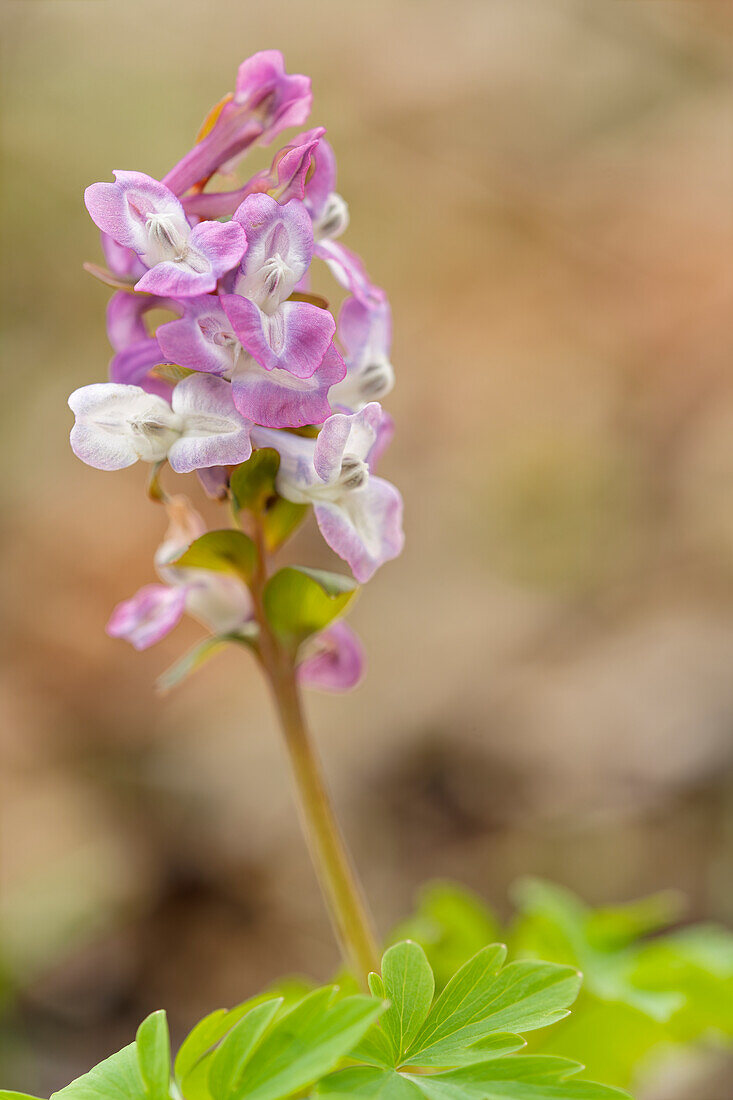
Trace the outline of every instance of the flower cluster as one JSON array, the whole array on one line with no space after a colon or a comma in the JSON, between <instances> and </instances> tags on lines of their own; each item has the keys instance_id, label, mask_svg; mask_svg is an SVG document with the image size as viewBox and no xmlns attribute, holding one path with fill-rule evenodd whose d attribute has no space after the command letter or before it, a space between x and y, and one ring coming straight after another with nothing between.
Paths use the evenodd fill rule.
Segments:
<instances>
[{"instance_id":1,"label":"flower cluster","mask_svg":"<svg viewBox=\"0 0 733 1100\"><path fill-rule=\"evenodd\" d=\"M76 419L71 435L72 450L85 462L102 470L118 470L139 461L168 464L178 473L196 472L209 495L225 498L230 472L260 448L273 448L280 457L275 487L278 496L294 505L312 505L322 535L361 583L402 550L401 497L394 486L374 474L375 463L391 437L392 422L378 403L392 388L390 307L383 289L372 284L360 259L337 239L348 225L348 208L336 190L336 159L321 127L300 133L275 154L270 168L229 190L206 190L213 176L227 177L249 147L270 143L284 129L304 124L311 107L310 79L286 73L279 51L262 51L240 65L235 90L211 111L192 150L160 181L136 171L115 171L115 182L94 183L85 193L86 207L100 231L107 269L97 273L116 289L107 310L108 335L114 351L108 381L81 387L68 400ZM172 526L155 560L163 584L150 586L116 609L108 630L142 648L155 642L188 610L216 634L236 629L252 616L251 599L243 583L214 572L176 568L170 565L203 530L201 518L179 497L168 502ZM358 645L343 625L334 623L300 670L327 686L342 686L358 677ZM324 262L346 295L336 322L325 300L309 290L313 258ZM162 310L172 317L153 328L152 317Z\"/></svg>"}]
</instances>

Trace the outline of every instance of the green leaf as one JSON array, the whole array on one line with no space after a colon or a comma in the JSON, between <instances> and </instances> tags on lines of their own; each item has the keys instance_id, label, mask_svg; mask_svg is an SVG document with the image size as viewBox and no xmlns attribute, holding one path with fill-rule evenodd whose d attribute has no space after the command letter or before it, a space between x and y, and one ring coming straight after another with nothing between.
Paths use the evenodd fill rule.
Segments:
<instances>
[{"instance_id":1,"label":"green leaf","mask_svg":"<svg viewBox=\"0 0 733 1100\"><path fill-rule=\"evenodd\" d=\"M0 1090L0 1100L40 1100L42 1099L31 1095L10 1090Z\"/></svg>"},{"instance_id":2,"label":"green leaf","mask_svg":"<svg viewBox=\"0 0 733 1100\"><path fill-rule=\"evenodd\" d=\"M227 1100L240 1094L243 1075L250 1059L283 1002L281 998L276 998L257 1005L244 1015L227 1034L211 1059L208 1078L211 1094L218 1100Z\"/></svg>"},{"instance_id":3,"label":"green leaf","mask_svg":"<svg viewBox=\"0 0 733 1100\"><path fill-rule=\"evenodd\" d=\"M142 1100L146 1095L145 1084L141 1075L137 1053L137 1045L133 1042L51 1096L51 1100Z\"/></svg>"},{"instance_id":4,"label":"green leaf","mask_svg":"<svg viewBox=\"0 0 733 1100\"><path fill-rule=\"evenodd\" d=\"M228 528L208 532L196 539L180 557L170 564L180 568L200 568L233 574L247 584L251 579L256 564L256 549L251 539L242 532Z\"/></svg>"},{"instance_id":5,"label":"green leaf","mask_svg":"<svg viewBox=\"0 0 733 1100\"><path fill-rule=\"evenodd\" d=\"M558 1058L520 1056L480 1063L441 1073L417 1076L407 1073L363 1067L354 1067L332 1075L319 1084L316 1095L336 1100L355 1096L377 1100L498 1100L621 1100L628 1095L616 1089L590 1082L567 1080L582 1068L578 1063Z\"/></svg>"},{"instance_id":6,"label":"green leaf","mask_svg":"<svg viewBox=\"0 0 733 1100\"><path fill-rule=\"evenodd\" d=\"M252 630L251 634L240 632L204 638L196 644L157 678L156 689L160 694L164 694L179 684L191 674L196 671L227 644L232 643L250 645L256 636L256 631Z\"/></svg>"},{"instance_id":7,"label":"green leaf","mask_svg":"<svg viewBox=\"0 0 733 1100\"><path fill-rule=\"evenodd\" d=\"M580 1064L559 1058L528 1056L514 1056L503 1059L480 1063L434 1075L409 1078L429 1100L615 1100L628 1099L627 1094L616 1089L586 1081L567 1080L583 1068Z\"/></svg>"},{"instance_id":8,"label":"green leaf","mask_svg":"<svg viewBox=\"0 0 733 1100\"><path fill-rule=\"evenodd\" d=\"M385 993L390 1005L380 1018L380 1025L388 1038L394 1057L393 1065L398 1065L424 1021L432 1003L434 992L434 977L423 949L412 941L406 941L389 948L382 958L382 976Z\"/></svg>"},{"instance_id":9,"label":"green leaf","mask_svg":"<svg viewBox=\"0 0 733 1100\"><path fill-rule=\"evenodd\" d=\"M312 993L277 1022L258 1047L248 1064L246 1078L236 1096L236 1100L277 1100L308 1087L335 1067L356 1045L382 1010L382 1005L369 997L355 996L333 1001L334 988L325 988Z\"/></svg>"},{"instance_id":10,"label":"green leaf","mask_svg":"<svg viewBox=\"0 0 733 1100\"><path fill-rule=\"evenodd\" d=\"M145 1087L145 1095L152 1100L168 1100L170 1083L170 1043L166 1013L161 1010L150 1014L139 1026L136 1037L136 1043L139 1067Z\"/></svg>"},{"instance_id":11,"label":"green leaf","mask_svg":"<svg viewBox=\"0 0 733 1100\"><path fill-rule=\"evenodd\" d=\"M580 986L581 977L573 968L534 962L514 962L500 971L506 949L499 944L484 949L462 967L437 999L416 1039L406 1064L426 1066L443 1066L454 1064L472 1043L486 1036L488 1032L524 1032L553 1023L567 1015L568 1006L575 1000Z\"/></svg>"},{"instance_id":12,"label":"green leaf","mask_svg":"<svg viewBox=\"0 0 733 1100\"><path fill-rule=\"evenodd\" d=\"M271 554L279 549L295 531L305 518L309 510L309 506L305 504L297 504L278 496L270 501L262 517L263 528L266 548Z\"/></svg>"},{"instance_id":13,"label":"green leaf","mask_svg":"<svg viewBox=\"0 0 733 1100\"><path fill-rule=\"evenodd\" d=\"M280 455L274 448L261 448L254 451L249 459L235 468L230 477L230 489L234 507L238 510L244 509L258 513L263 512L268 502L275 494L275 481L280 465Z\"/></svg>"},{"instance_id":14,"label":"green leaf","mask_svg":"<svg viewBox=\"0 0 733 1100\"><path fill-rule=\"evenodd\" d=\"M353 1067L334 1074L320 1082L315 1094L320 1097L328 1097L332 1100L340 1100L347 1097L362 1097L371 1100L424 1100L422 1092L416 1085L394 1069L379 1069L368 1067Z\"/></svg>"},{"instance_id":15,"label":"green leaf","mask_svg":"<svg viewBox=\"0 0 733 1100\"><path fill-rule=\"evenodd\" d=\"M268 581L264 590L264 606L267 617L273 629L286 644L295 648L310 636L320 631L344 612L356 593L358 586L353 579L342 575L299 567L286 567L275 573Z\"/></svg>"}]
</instances>

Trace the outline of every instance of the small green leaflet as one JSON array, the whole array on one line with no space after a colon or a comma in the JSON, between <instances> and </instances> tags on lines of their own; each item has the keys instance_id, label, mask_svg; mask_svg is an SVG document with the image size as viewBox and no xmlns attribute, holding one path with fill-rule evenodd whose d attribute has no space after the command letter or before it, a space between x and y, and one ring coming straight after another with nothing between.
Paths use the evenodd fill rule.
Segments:
<instances>
[{"instance_id":1,"label":"small green leaflet","mask_svg":"<svg viewBox=\"0 0 733 1100\"><path fill-rule=\"evenodd\" d=\"M195 540L180 557L170 564L180 568L199 568L234 574L247 585L251 579L256 561L256 552L254 544L250 538L241 531L226 528L207 532Z\"/></svg>"},{"instance_id":2,"label":"small green leaflet","mask_svg":"<svg viewBox=\"0 0 733 1100\"><path fill-rule=\"evenodd\" d=\"M286 567L275 573L268 581L264 590L264 608L271 626L285 644L295 649L310 636L320 631L336 618L343 613L356 594L358 586L353 579L342 575L303 567Z\"/></svg>"},{"instance_id":3,"label":"small green leaflet","mask_svg":"<svg viewBox=\"0 0 733 1100\"><path fill-rule=\"evenodd\" d=\"M257 635L257 628L252 624L244 624L240 631L235 633L206 637L197 643L163 673L159 677L156 682L156 689L160 694L164 694L180 683L197 670L228 643L233 643L251 646Z\"/></svg>"},{"instance_id":4,"label":"small green leaflet","mask_svg":"<svg viewBox=\"0 0 733 1100\"><path fill-rule=\"evenodd\" d=\"M573 968L536 962L517 962L503 966L507 948L497 944L485 947L464 964L434 1001L434 977L424 951L410 940L393 945L382 958L382 975L370 975L370 988L376 997L388 996L389 1007L353 1052L353 1056L371 1064L342 1070L320 1081L316 1095L333 1099L355 1095L378 1100L610 1100L626 1094L591 1082L566 1080L583 1068L577 1063L551 1057L515 1055L526 1043L519 1033L543 1027L564 1017L578 992L581 977Z\"/></svg>"},{"instance_id":5,"label":"small green leaflet","mask_svg":"<svg viewBox=\"0 0 733 1100\"><path fill-rule=\"evenodd\" d=\"M137 1055L139 1068L144 1083L146 1096L153 1100L168 1100L170 1080L170 1041L165 1011L157 1011L146 1018L139 1027L136 1036Z\"/></svg>"}]
</instances>

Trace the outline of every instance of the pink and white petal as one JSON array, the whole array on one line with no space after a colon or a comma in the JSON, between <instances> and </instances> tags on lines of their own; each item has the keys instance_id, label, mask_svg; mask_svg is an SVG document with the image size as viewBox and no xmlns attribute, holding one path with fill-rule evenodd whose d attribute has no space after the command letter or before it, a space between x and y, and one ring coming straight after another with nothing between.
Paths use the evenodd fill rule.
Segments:
<instances>
[{"instance_id":1,"label":"pink and white petal","mask_svg":"<svg viewBox=\"0 0 733 1100\"><path fill-rule=\"evenodd\" d=\"M206 468L201 468L196 471L199 482L210 500L223 501L227 496L229 481L229 472L227 466L214 466Z\"/></svg>"},{"instance_id":2,"label":"pink and white petal","mask_svg":"<svg viewBox=\"0 0 733 1100\"><path fill-rule=\"evenodd\" d=\"M384 299L385 293L381 288L372 283L359 256L338 241L327 239L315 243L314 254L326 262L335 279L353 295L367 304L377 304Z\"/></svg>"},{"instance_id":3,"label":"pink and white petal","mask_svg":"<svg viewBox=\"0 0 733 1100\"><path fill-rule=\"evenodd\" d=\"M313 460L316 473L325 482L330 482L336 479L341 468L343 456L347 453L365 461L375 443L383 413L379 403L373 402L365 406L360 412L348 415L337 413L329 417L321 430L315 443Z\"/></svg>"},{"instance_id":4,"label":"pink and white petal","mask_svg":"<svg viewBox=\"0 0 733 1100\"><path fill-rule=\"evenodd\" d=\"M109 271L120 278L138 278L145 272L145 266L133 249L119 245L107 234L101 231L100 236L102 248Z\"/></svg>"},{"instance_id":5,"label":"pink and white petal","mask_svg":"<svg viewBox=\"0 0 733 1100\"><path fill-rule=\"evenodd\" d=\"M144 455L147 461L154 461L164 457L178 430L178 421L169 404L159 396L146 393L139 386L98 383L79 388L70 395L68 402L77 419L70 437L72 450L85 463L102 470L117 470L131 465ZM131 427L133 421L139 423L150 422L156 425L152 436L142 432L135 433Z\"/></svg>"},{"instance_id":6,"label":"pink and white petal","mask_svg":"<svg viewBox=\"0 0 733 1100\"><path fill-rule=\"evenodd\" d=\"M300 683L307 687L332 692L346 691L355 688L363 678L366 661L362 645L356 634L345 622L336 621L315 637L309 645L309 651L297 667L297 676Z\"/></svg>"},{"instance_id":7,"label":"pink and white petal","mask_svg":"<svg viewBox=\"0 0 733 1100\"><path fill-rule=\"evenodd\" d=\"M150 306L145 296L133 294L126 291L117 291L110 299L107 307L106 318L108 339L114 350L118 351L148 339L148 332L143 319L144 313Z\"/></svg>"},{"instance_id":8,"label":"pink and white petal","mask_svg":"<svg viewBox=\"0 0 733 1100\"><path fill-rule=\"evenodd\" d=\"M161 350L169 361L194 370L229 377L235 364L236 353L235 337L229 320L216 295L204 295L185 302L183 318L159 326L156 335Z\"/></svg>"},{"instance_id":9,"label":"pink and white petal","mask_svg":"<svg viewBox=\"0 0 733 1100\"><path fill-rule=\"evenodd\" d=\"M378 477L370 477L365 487L346 493L339 503L317 503L314 510L317 522L326 542L351 568L355 578L361 583L368 581L381 564L398 556L403 548L404 540L402 529L402 499L400 493L392 484Z\"/></svg>"},{"instance_id":10,"label":"pink and white petal","mask_svg":"<svg viewBox=\"0 0 733 1100\"><path fill-rule=\"evenodd\" d=\"M239 363L232 377L232 394L236 407L243 415L257 424L273 428L302 427L311 424L321 424L331 413L327 395L330 387L344 376L346 366L332 343L321 364L310 378L298 378L287 371L278 368L268 371L247 354Z\"/></svg>"},{"instance_id":11,"label":"pink and white petal","mask_svg":"<svg viewBox=\"0 0 733 1100\"><path fill-rule=\"evenodd\" d=\"M252 302L238 295L221 295L221 302L243 347L267 370L278 369L285 370L299 378L308 378L318 369L331 343L335 330L334 320L329 312L309 303L285 301L272 315L265 314Z\"/></svg>"},{"instance_id":12,"label":"pink and white petal","mask_svg":"<svg viewBox=\"0 0 733 1100\"><path fill-rule=\"evenodd\" d=\"M163 214L173 219L182 226L186 225L183 209L179 201L166 186L143 173L115 170L115 183L96 183L85 190L85 204L95 224L118 244L142 255L148 250L149 236L146 227L147 216L152 213Z\"/></svg>"},{"instance_id":13,"label":"pink and white petal","mask_svg":"<svg viewBox=\"0 0 733 1100\"><path fill-rule=\"evenodd\" d=\"M135 290L155 295L182 298L194 297L211 292L216 288L217 277L211 269L208 261L201 257L196 266L206 265L206 270L196 270L185 262L163 261L150 268L135 285Z\"/></svg>"},{"instance_id":14,"label":"pink and white petal","mask_svg":"<svg viewBox=\"0 0 733 1100\"><path fill-rule=\"evenodd\" d=\"M315 168L306 185L304 201L314 222L318 221L324 210L329 196L335 189L336 181L336 159L333 149L328 141L321 139L314 154Z\"/></svg>"},{"instance_id":15,"label":"pink and white petal","mask_svg":"<svg viewBox=\"0 0 733 1100\"><path fill-rule=\"evenodd\" d=\"M299 74L287 74L282 53L276 49L257 52L239 65L234 95L235 103L246 104L249 109L258 113L263 125L262 142L270 142L282 129L303 124L309 115L312 104L311 82L309 77Z\"/></svg>"},{"instance_id":16,"label":"pink and white petal","mask_svg":"<svg viewBox=\"0 0 733 1100\"><path fill-rule=\"evenodd\" d=\"M371 472L374 471L382 456L388 448L394 435L395 428L395 424L391 415L382 410L382 417L377 430L377 437L367 456L367 463Z\"/></svg>"},{"instance_id":17,"label":"pink and white petal","mask_svg":"<svg viewBox=\"0 0 733 1100\"><path fill-rule=\"evenodd\" d=\"M252 598L246 586L235 578L219 573L201 570L195 570L200 575L196 581L187 586L186 597L186 611L214 634L228 633L235 630L252 618L253 612Z\"/></svg>"},{"instance_id":18,"label":"pink and white petal","mask_svg":"<svg viewBox=\"0 0 733 1100\"><path fill-rule=\"evenodd\" d=\"M284 207L269 195L262 193L248 195L234 214L234 222L244 230L248 244L247 251L240 267L235 286L236 292L264 305L263 297L276 297L276 304L288 297L294 286L309 267L313 251L313 235L311 219L303 203L293 198ZM289 271L271 295L265 295L262 271L267 259L279 252Z\"/></svg>"},{"instance_id":19,"label":"pink and white petal","mask_svg":"<svg viewBox=\"0 0 733 1100\"><path fill-rule=\"evenodd\" d=\"M349 363L361 367L367 354L389 356L392 336L391 311L386 296L374 303L369 303L352 296L345 301L341 309L338 320L338 331L339 337L347 351Z\"/></svg>"},{"instance_id":20,"label":"pink and white petal","mask_svg":"<svg viewBox=\"0 0 733 1100\"><path fill-rule=\"evenodd\" d=\"M142 588L132 597L116 606L106 628L106 633L112 637L125 639L138 650L143 650L158 642L176 626L184 613L186 601L186 587L171 587L159 584L152 584Z\"/></svg>"},{"instance_id":21,"label":"pink and white petal","mask_svg":"<svg viewBox=\"0 0 733 1100\"><path fill-rule=\"evenodd\" d=\"M183 420L182 435L171 447L168 453L169 464L177 472L184 473L206 467L236 464L244 461L250 456L252 448L250 439L251 423L243 418L233 405L230 383L213 375L197 374L185 379L174 388L172 399L173 409Z\"/></svg>"},{"instance_id":22,"label":"pink and white petal","mask_svg":"<svg viewBox=\"0 0 733 1100\"><path fill-rule=\"evenodd\" d=\"M223 223L216 221L203 221L194 227L190 235L190 246L207 259L216 278L235 267L241 260L248 247L247 237L241 225L234 221Z\"/></svg>"},{"instance_id":23,"label":"pink and white petal","mask_svg":"<svg viewBox=\"0 0 733 1100\"><path fill-rule=\"evenodd\" d=\"M163 355L155 337L150 337L117 353L110 362L109 371L110 382L126 385L138 386L150 394L156 394L168 400L172 389L171 384L149 374L152 368L168 361Z\"/></svg>"}]
</instances>

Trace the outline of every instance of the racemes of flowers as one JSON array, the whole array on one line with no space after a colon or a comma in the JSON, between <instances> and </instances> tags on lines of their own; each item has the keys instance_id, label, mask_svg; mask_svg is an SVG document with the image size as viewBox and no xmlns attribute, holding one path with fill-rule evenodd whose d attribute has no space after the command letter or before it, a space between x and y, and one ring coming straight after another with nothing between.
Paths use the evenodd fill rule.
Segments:
<instances>
[{"instance_id":1,"label":"racemes of flowers","mask_svg":"<svg viewBox=\"0 0 733 1100\"><path fill-rule=\"evenodd\" d=\"M272 143L284 129L303 125L311 109L310 79L286 73L280 52L264 50L240 65L235 90L209 113L195 147L160 181L138 171L114 171L114 182L95 183L86 189L85 204L100 232L107 268L87 267L116 289L106 313L113 354L108 381L80 387L68 399L75 418L70 441L77 457L101 470L118 470L141 460L153 466L152 493L167 505L169 529L154 559L160 583L149 584L114 610L107 631L142 650L161 639L187 612L201 621L215 638L247 642L257 650L268 649L262 630L278 632L264 607L274 601L265 560L289 536L311 507L326 543L348 564L356 582L364 582L402 550L402 503L398 489L375 473L376 464L392 433L392 421L378 402L392 390L390 307L384 291L371 282L360 259L337 239L348 225L348 206L336 191L336 159L321 127L301 132L276 152L270 167L230 190L210 190L212 176L231 181L233 168L250 148ZM288 640L301 682L332 690L351 688L362 675L363 651L352 631L338 619L355 587L347 577L290 571L286 601L274 600L280 641ZM167 497L158 478L165 462L177 473L196 472L209 496L233 502L238 535L210 532L185 496ZM346 295L336 321L325 300L309 290L313 261L325 263ZM295 617L309 595L320 606L307 625L283 620L287 600ZM206 645L165 682L171 682L213 648ZM149 314L162 310L171 318L151 329Z\"/></svg>"},{"instance_id":2,"label":"racemes of flowers","mask_svg":"<svg viewBox=\"0 0 733 1100\"><path fill-rule=\"evenodd\" d=\"M101 233L106 267L86 266L115 290L106 314L113 355L109 381L85 386L71 394L73 452L101 470L118 470L142 461L151 465L148 493L168 510L168 528L154 558L158 579L115 608L107 631L142 650L160 640L187 612L205 625L209 634L161 679L169 688L227 642L251 648L271 688L291 764L304 831L344 961L343 986L268 993L204 1017L185 1038L173 1062L165 1013L154 1013L142 1022L134 1041L53 1096L61 1100L290 1100L294 1097L376 1097L405 1100L618 1100L626 1094L577 1078L582 1066L571 1060L520 1054L527 1033L563 1019L577 994L581 976L573 967L520 959L505 966L505 947L484 945L436 996L434 973L421 946L399 942L381 956L372 921L331 804L303 713L301 685L341 691L358 683L364 666L360 643L342 619L358 587L402 550L402 504L398 490L374 471L392 435L392 423L379 402L392 388L390 307L383 290L372 284L360 259L338 240L348 224L348 207L336 191L335 158L321 127L300 133L274 155L271 166L239 184L231 172L245 152L305 123L311 104L310 81L286 73L280 53L265 50L240 65L235 90L210 111L194 148L160 181L137 171L116 171L114 180L87 188L86 207ZM274 564L272 558L312 510L325 542L348 564L350 574ZM169 495L160 481L166 463L178 474L196 473L207 495L228 504L232 522L210 530L185 495ZM336 320L309 282L313 260L326 264L345 298ZM28 1095L0 1090L0 1100L35 1100ZM213 189L212 178L229 179L226 188Z\"/></svg>"}]
</instances>

